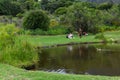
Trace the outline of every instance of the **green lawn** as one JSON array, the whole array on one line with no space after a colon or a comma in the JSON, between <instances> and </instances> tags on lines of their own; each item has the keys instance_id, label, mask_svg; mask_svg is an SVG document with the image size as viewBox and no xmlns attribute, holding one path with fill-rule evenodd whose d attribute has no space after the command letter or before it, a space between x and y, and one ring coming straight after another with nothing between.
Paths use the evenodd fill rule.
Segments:
<instances>
[{"instance_id":1,"label":"green lawn","mask_svg":"<svg viewBox=\"0 0 120 80\"><path fill-rule=\"evenodd\" d=\"M15 67L3 64L0 64L0 80L120 80L120 77L115 77L103 76L99 76L85 75L73 75L65 74L51 73L39 71L28 71L21 69L15 68Z\"/></svg>"},{"instance_id":2,"label":"green lawn","mask_svg":"<svg viewBox=\"0 0 120 80\"><path fill-rule=\"evenodd\" d=\"M74 38L72 39L67 39L65 35L49 36L30 36L26 35L28 36L21 36L19 37L23 40L25 40L33 44L34 45L41 46L45 46L59 44L64 44L74 42L80 43L81 42L97 42L101 40L94 39L94 36L92 35L87 36L83 36L82 38L77 37L79 36L74 36Z\"/></svg>"},{"instance_id":3,"label":"green lawn","mask_svg":"<svg viewBox=\"0 0 120 80\"><path fill-rule=\"evenodd\" d=\"M20 39L25 40L36 46L45 46L59 44L64 44L73 42L77 43L88 42L97 42L102 41L94 38L96 36L94 35L83 36L82 38L79 38L76 34L73 39L68 39L67 40L66 35L62 35L52 36L33 36L25 35L27 36L23 35L25 36L20 36ZM120 34L119 36L120 32L120 31L115 31L111 32L105 32L104 34L106 38L110 39L111 38L115 40L120 40Z\"/></svg>"}]
</instances>

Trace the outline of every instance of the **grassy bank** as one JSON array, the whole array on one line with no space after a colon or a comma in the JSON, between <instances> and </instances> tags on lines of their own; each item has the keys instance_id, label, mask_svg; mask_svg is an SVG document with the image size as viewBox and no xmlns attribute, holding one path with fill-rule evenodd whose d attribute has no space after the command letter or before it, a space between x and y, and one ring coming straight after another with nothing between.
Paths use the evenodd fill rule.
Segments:
<instances>
[{"instance_id":1,"label":"grassy bank","mask_svg":"<svg viewBox=\"0 0 120 80\"><path fill-rule=\"evenodd\" d=\"M99 42L102 40L96 39L95 40L95 35L92 35L84 36L81 38L80 38L76 35L75 34L73 39L68 39L67 40L66 35L62 35L52 36L31 36L27 35L25 36L21 36L19 37L23 40L25 40L36 46L45 46L59 44L64 44L74 42L80 43L85 42ZM119 40L118 41L120 40L120 35L117 34L120 34L120 31L114 31L112 32L105 32L104 34L107 39Z\"/></svg>"},{"instance_id":2,"label":"grassy bank","mask_svg":"<svg viewBox=\"0 0 120 80\"><path fill-rule=\"evenodd\" d=\"M69 75L63 74L51 73L39 71L28 71L21 69L16 68L8 65L2 64L0 64L0 80L119 80L120 78L120 77L114 77L102 76L98 76L84 75Z\"/></svg>"},{"instance_id":3,"label":"grassy bank","mask_svg":"<svg viewBox=\"0 0 120 80\"><path fill-rule=\"evenodd\" d=\"M21 36L19 37L23 40L26 40L32 44L36 46L45 46L59 44L64 44L74 42L97 42L101 40L96 39L95 40L93 35L85 36L81 37L83 38L79 38L76 34L73 39L68 39L67 40L66 35L62 35L52 36L30 36L26 35L28 36Z\"/></svg>"}]
</instances>

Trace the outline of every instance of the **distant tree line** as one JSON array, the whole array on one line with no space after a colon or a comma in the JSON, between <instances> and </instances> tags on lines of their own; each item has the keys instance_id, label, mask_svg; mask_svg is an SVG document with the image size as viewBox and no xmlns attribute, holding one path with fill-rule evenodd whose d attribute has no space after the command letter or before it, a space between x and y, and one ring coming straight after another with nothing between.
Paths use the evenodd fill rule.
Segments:
<instances>
[{"instance_id":1,"label":"distant tree line","mask_svg":"<svg viewBox=\"0 0 120 80\"><path fill-rule=\"evenodd\" d=\"M119 28L120 24L120 4L115 4L111 1L106 2L98 4L97 3L85 2L84 2L80 0L39 0L41 1L37 0L0 0L0 15L3 16L11 16L16 17L22 19L23 23L23 28L33 30L40 29L38 32L42 30L44 31L48 31L49 33L60 32L68 33L73 31L77 31L79 28L83 28L81 29L86 32L96 33L107 30L114 30ZM63 29L63 28L67 31L62 31Z\"/></svg>"}]
</instances>

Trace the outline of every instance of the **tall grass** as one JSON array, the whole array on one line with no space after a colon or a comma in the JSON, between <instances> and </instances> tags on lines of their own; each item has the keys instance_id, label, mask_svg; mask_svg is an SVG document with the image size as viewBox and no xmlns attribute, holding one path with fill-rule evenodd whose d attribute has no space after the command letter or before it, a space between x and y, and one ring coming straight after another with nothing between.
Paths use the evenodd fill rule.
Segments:
<instances>
[{"instance_id":1,"label":"tall grass","mask_svg":"<svg viewBox=\"0 0 120 80\"><path fill-rule=\"evenodd\" d=\"M18 29L15 28L13 24L8 24L6 25L2 25L0 28L0 39L1 37L0 42L1 42L0 45L1 46L0 49L0 62L4 63L9 64L20 67L24 65L24 66L31 65L36 63L38 59L37 51L36 50L30 43L19 40L17 37L18 33L17 35Z\"/></svg>"},{"instance_id":2,"label":"tall grass","mask_svg":"<svg viewBox=\"0 0 120 80\"><path fill-rule=\"evenodd\" d=\"M6 46L5 48L1 50L0 57L0 62L12 65L20 67L24 65L25 66L31 65L36 63L38 59L38 56L36 51L34 47L32 47L29 43L25 42L20 42L22 41L18 42L17 42L13 45Z\"/></svg>"}]
</instances>

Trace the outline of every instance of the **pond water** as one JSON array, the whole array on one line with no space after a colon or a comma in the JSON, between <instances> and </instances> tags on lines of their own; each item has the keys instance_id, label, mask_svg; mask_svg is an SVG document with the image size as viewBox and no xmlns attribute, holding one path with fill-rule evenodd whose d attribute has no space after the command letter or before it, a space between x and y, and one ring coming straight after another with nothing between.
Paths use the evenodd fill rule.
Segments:
<instances>
[{"instance_id":1,"label":"pond water","mask_svg":"<svg viewBox=\"0 0 120 80\"><path fill-rule=\"evenodd\" d=\"M82 74L99 75L103 75L116 76L120 76L120 44L80 44L78 45L70 45L58 47L47 48L43 49L39 56L40 56L40 58L38 66L36 69L37 70L41 70L51 72L56 72L66 74L66 73L73 74Z\"/></svg>"}]
</instances>

